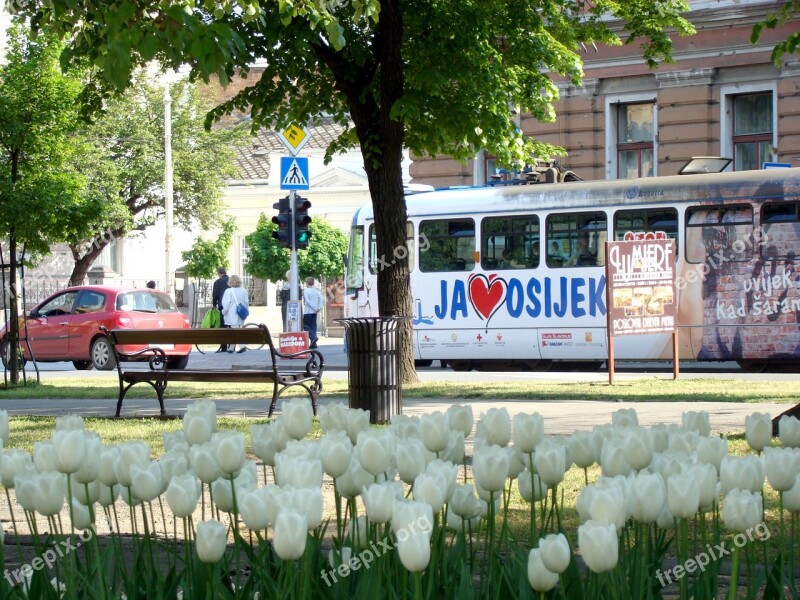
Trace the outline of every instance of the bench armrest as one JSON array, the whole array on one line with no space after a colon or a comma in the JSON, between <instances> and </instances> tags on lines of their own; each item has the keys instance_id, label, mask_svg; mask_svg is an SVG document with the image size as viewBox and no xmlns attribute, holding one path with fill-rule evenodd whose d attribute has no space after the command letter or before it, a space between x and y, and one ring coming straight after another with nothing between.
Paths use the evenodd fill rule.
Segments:
<instances>
[{"instance_id":1,"label":"bench armrest","mask_svg":"<svg viewBox=\"0 0 800 600\"><path fill-rule=\"evenodd\" d=\"M309 358L306 364L305 371L309 376L320 376L324 368L324 357L320 351L313 349L302 350L286 354L279 352L277 348L274 351L275 358L280 358L286 359L301 358L309 354Z\"/></svg>"}]
</instances>

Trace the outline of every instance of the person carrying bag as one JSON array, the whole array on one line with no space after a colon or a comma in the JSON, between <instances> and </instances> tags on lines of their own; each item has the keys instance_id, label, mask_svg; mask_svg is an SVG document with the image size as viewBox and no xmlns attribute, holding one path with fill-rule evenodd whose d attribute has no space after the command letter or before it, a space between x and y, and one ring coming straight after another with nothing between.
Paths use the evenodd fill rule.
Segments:
<instances>
[{"instance_id":1,"label":"person carrying bag","mask_svg":"<svg viewBox=\"0 0 800 600\"><path fill-rule=\"evenodd\" d=\"M229 288L224 292L221 303L224 321L226 326L233 328L238 328L242 326L249 315L249 303L247 291L241 287L241 279L236 275L230 275L228 282ZM246 347L243 343L237 352L241 353L246 351ZM229 353L236 351L235 344L227 349Z\"/></svg>"}]
</instances>

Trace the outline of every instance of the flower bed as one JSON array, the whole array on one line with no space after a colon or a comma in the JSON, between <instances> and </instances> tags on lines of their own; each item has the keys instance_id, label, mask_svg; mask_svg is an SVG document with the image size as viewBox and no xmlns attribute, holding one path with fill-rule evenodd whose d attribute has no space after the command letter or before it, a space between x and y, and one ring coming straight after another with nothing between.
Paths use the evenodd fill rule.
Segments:
<instances>
[{"instance_id":1,"label":"flower bed","mask_svg":"<svg viewBox=\"0 0 800 600\"><path fill-rule=\"evenodd\" d=\"M165 437L165 454L153 461L148 446L135 440L108 447L76 417L59 418L50 441L37 443L32 453L11 448L6 414L0 411L0 482L12 512L11 533L0 546L0 598L361 598L483 598L488 597L659 598L668 588L683 598L716 598L720 593L720 566L731 569L725 592L732 599L745 587L749 595L798 598L797 527L800 499L800 421L787 417L780 422L780 445L772 446L770 416L756 413L747 418L744 435L752 451L743 456L729 455L727 439L711 436L707 413L685 413L680 425L640 427L634 410L619 410L608 425L566 436L545 436L545 423L539 414L519 414L512 420L504 408L489 409L474 426L471 408L459 406L418 418L396 417L389 428L369 428L369 413L335 404L320 408L321 439L306 439L313 423L310 402L301 398L283 403L283 415L268 424L252 426L250 452L260 463L247 459L244 433L218 430L214 402L198 401L186 411L182 431ZM563 479L570 469L581 470L584 483L575 503L580 522L574 532L564 513ZM525 526L511 526L512 495L527 503ZM769 527L764 519L764 492L777 493L778 507ZM22 551L21 534L32 534L33 554ZM118 521L129 510L132 532L122 533ZM588 470L600 467L601 477L590 484ZM474 428L472 457L464 452ZM70 520L60 518L65 505Z\"/></svg>"}]
</instances>

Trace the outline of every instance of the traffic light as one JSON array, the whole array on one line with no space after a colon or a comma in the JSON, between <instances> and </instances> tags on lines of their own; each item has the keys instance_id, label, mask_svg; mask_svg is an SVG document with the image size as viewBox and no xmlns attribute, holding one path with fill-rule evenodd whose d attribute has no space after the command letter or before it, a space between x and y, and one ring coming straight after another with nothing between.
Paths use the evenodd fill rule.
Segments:
<instances>
[{"instance_id":1,"label":"traffic light","mask_svg":"<svg viewBox=\"0 0 800 600\"><path fill-rule=\"evenodd\" d=\"M278 203L273 204L273 208L279 210L278 215L272 217L272 222L278 226L278 229L272 233L272 237L278 240L281 246L287 248L292 248L293 226L291 215L291 209L289 196L280 199Z\"/></svg>"},{"instance_id":2,"label":"traffic light","mask_svg":"<svg viewBox=\"0 0 800 600\"><path fill-rule=\"evenodd\" d=\"M295 199L294 228L295 247L298 249L307 247L311 236L308 226L312 219L308 214L308 209L312 206L308 199L297 196Z\"/></svg>"}]
</instances>

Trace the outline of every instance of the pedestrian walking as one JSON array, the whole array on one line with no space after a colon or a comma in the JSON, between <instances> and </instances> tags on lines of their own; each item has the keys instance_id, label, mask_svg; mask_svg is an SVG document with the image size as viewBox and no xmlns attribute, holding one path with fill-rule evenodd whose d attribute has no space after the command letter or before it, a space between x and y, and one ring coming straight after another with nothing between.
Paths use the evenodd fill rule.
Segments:
<instances>
[{"instance_id":1,"label":"pedestrian walking","mask_svg":"<svg viewBox=\"0 0 800 600\"><path fill-rule=\"evenodd\" d=\"M229 287L229 278L225 268L219 267L217 270L218 279L214 281L212 288L212 308L215 308L221 311L222 305L222 299L225 292ZM217 350L216 352L226 352L228 349L226 344L222 344ZM227 327L224 317L220 321L220 327Z\"/></svg>"},{"instance_id":2,"label":"pedestrian walking","mask_svg":"<svg viewBox=\"0 0 800 600\"><path fill-rule=\"evenodd\" d=\"M310 343L310 348L316 348L318 340L317 333L317 315L322 309L324 302L323 298L320 292L314 287L315 281L313 277L306 278L306 287L303 294L304 306L303 322L304 330L308 331Z\"/></svg>"},{"instance_id":3,"label":"pedestrian walking","mask_svg":"<svg viewBox=\"0 0 800 600\"><path fill-rule=\"evenodd\" d=\"M249 302L247 290L241 287L241 279L236 275L231 275L228 280L228 289L224 292L221 303L223 319L227 327L236 328L241 328L244 324L244 319L241 315L243 311L240 307L244 307L245 312L249 312ZM227 351L230 353L237 351L234 343ZM246 352L246 346L242 343L238 353Z\"/></svg>"}]
</instances>

